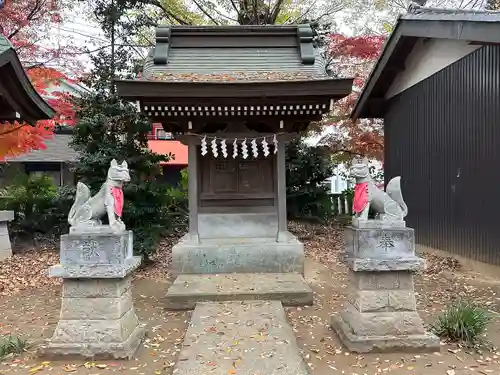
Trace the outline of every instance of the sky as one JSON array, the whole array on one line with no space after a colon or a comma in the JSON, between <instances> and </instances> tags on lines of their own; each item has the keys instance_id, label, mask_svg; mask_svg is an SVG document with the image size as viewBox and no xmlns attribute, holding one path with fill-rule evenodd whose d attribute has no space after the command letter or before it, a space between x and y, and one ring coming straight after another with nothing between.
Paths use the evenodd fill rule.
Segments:
<instances>
[{"instance_id":1,"label":"sky","mask_svg":"<svg viewBox=\"0 0 500 375\"><path fill-rule=\"evenodd\" d=\"M53 37L59 41L68 42L70 41L76 45L82 47L86 46L90 49L97 47L106 41L102 32L98 24L90 20L90 14L86 5L78 3L79 5L74 9L66 14L63 15L63 23L58 28L53 31ZM78 58L84 63L86 70L91 70L91 63L89 57L85 55L83 55Z\"/></svg>"}]
</instances>

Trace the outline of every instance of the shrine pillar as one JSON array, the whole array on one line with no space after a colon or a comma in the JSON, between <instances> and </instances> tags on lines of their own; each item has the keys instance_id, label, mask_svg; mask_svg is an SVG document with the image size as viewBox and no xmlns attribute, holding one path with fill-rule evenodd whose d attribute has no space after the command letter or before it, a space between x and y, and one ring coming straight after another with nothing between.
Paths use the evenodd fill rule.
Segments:
<instances>
[{"instance_id":1,"label":"shrine pillar","mask_svg":"<svg viewBox=\"0 0 500 375\"><path fill-rule=\"evenodd\" d=\"M285 158L286 150L286 137L280 137L279 140L280 146L277 151L276 156L276 176L277 174L276 183L276 200L278 224L278 229L276 238L277 242L287 242L294 239L294 236L289 233L287 229L287 216L286 193L286 162Z\"/></svg>"},{"instance_id":2,"label":"shrine pillar","mask_svg":"<svg viewBox=\"0 0 500 375\"><path fill-rule=\"evenodd\" d=\"M189 233L188 231L189 241L198 244L199 242L198 219L198 211L199 213L198 204L198 168L197 145L197 140L193 137L188 137L188 194L189 216Z\"/></svg>"}]
</instances>

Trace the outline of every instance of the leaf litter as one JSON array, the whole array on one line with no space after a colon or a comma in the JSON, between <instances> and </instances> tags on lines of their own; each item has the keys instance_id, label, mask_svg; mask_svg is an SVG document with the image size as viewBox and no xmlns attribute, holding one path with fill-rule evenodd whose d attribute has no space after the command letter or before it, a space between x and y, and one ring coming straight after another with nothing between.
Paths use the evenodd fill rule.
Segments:
<instances>
[{"instance_id":1,"label":"leaf litter","mask_svg":"<svg viewBox=\"0 0 500 375\"><path fill-rule=\"evenodd\" d=\"M375 354L359 355L345 350L329 327L329 315L340 310L345 297L344 292L347 285L347 271L342 262L343 228L338 222L327 225L308 225L291 223L290 228L305 244L307 258L306 277L315 294L314 306L285 309L305 361L309 366L311 375L332 374L361 375L369 374L450 375L475 374L500 374L500 354L494 347L492 351L475 352L461 346L443 343L441 353L411 354ZM143 268L134 275L135 306L139 316L148 326L149 335L139 349L136 359L129 361L93 362L77 361L73 363L40 361L30 349L23 357L10 356L0 361L0 374L63 374L102 375L118 372L122 374L173 374L190 316L190 312L167 312L162 308L161 301L171 279L169 272L171 247L177 240L177 235L162 241L154 263ZM12 258L0 262L0 334L16 334L35 342L51 336L58 318L60 303L60 280L47 278L47 268L58 262L57 249L48 245L34 249L29 247L17 252ZM415 286L419 312L428 323L456 297L472 298L497 314L500 309L500 281L464 270L456 259L432 254L424 254L429 267L415 276ZM495 346L500 346L500 324L497 318L489 329L489 338ZM226 374L238 374L238 365L227 370Z\"/></svg>"}]
</instances>

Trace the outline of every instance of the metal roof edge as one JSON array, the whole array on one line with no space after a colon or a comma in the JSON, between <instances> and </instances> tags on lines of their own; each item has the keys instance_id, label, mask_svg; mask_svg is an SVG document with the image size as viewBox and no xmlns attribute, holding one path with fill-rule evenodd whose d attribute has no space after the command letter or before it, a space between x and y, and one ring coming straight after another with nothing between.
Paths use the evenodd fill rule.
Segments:
<instances>
[{"instance_id":1,"label":"metal roof edge","mask_svg":"<svg viewBox=\"0 0 500 375\"><path fill-rule=\"evenodd\" d=\"M240 32L236 35L246 34L253 35L257 34L264 35L275 33L279 31L283 32L296 33L299 24L295 24L291 25L224 25L220 26L210 25L190 26L178 25L160 25L155 30L168 28L176 35L190 35L195 36L196 34L211 35L225 35L234 36L236 32Z\"/></svg>"},{"instance_id":2,"label":"metal roof edge","mask_svg":"<svg viewBox=\"0 0 500 375\"><path fill-rule=\"evenodd\" d=\"M412 1L408 7L408 12L402 15L403 18L410 18L418 14L434 15L439 14L456 15L454 16L465 15L476 15L480 16L487 15L493 15L500 16L500 11L493 10L471 9L445 8L438 8L428 7L422 6Z\"/></svg>"},{"instance_id":3,"label":"metal roof edge","mask_svg":"<svg viewBox=\"0 0 500 375\"><path fill-rule=\"evenodd\" d=\"M359 115L372 91L389 58L401 35L400 28L400 24L401 14L397 20L396 26L387 39L380 55L377 60L368 77L362 90L361 94L356 102L355 106L350 115L350 118L355 122L359 117Z\"/></svg>"},{"instance_id":4,"label":"metal roof edge","mask_svg":"<svg viewBox=\"0 0 500 375\"><path fill-rule=\"evenodd\" d=\"M240 98L257 96L262 97L264 92L270 97L290 97L304 95L305 91L316 90L314 95L318 96L345 97L351 93L353 80L352 78L325 78L325 79L269 81L232 81L228 82L222 81L198 82L182 81L176 82L148 80L115 80L118 95L126 100L140 100L137 98L156 97L167 92L169 93L168 97L187 97L195 98L208 97L215 98L236 97ZM169 86L168 90L165 89L165 84Z\"/></svg>"}]
</instances>

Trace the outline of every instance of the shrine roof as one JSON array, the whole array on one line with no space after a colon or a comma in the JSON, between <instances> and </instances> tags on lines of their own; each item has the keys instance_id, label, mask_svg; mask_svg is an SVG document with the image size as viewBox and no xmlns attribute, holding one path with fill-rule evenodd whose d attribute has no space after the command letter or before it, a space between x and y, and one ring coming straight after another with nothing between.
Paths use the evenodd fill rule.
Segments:
<instances>
[{"instance_id":1,"label":"shrine roof","mask_svg":"<svg viewBox=\"0 0 500 375\"><path fill-rule=\"evenodd\" d=\"M334 98L341 98L351 93L352 79L334 79L327 75L324 61L313 44L313 34L310 25L298 25L276 26L267 25L263 26L168 26L156 28L156 44L145 63L142 77L137 80L128 80L116 81L119 95L126 98L137 99L147 96L178 97L214 97L275 96L328 95ZM260 86L263 90L256 89Z\"/></svg>"},{"instance_id":2,"label":"shrine roof","mask_svg":"<svg viewBox=\"0 0 500 375\"><path fill-rule=\"evenodd\" d=\"M55 115L55 111L50 107L36 91L29 80L14 49L9 40L0 34L0 121L24 121L33 124L39 120L50 119Z\"/></svg>"}]
</instances>

